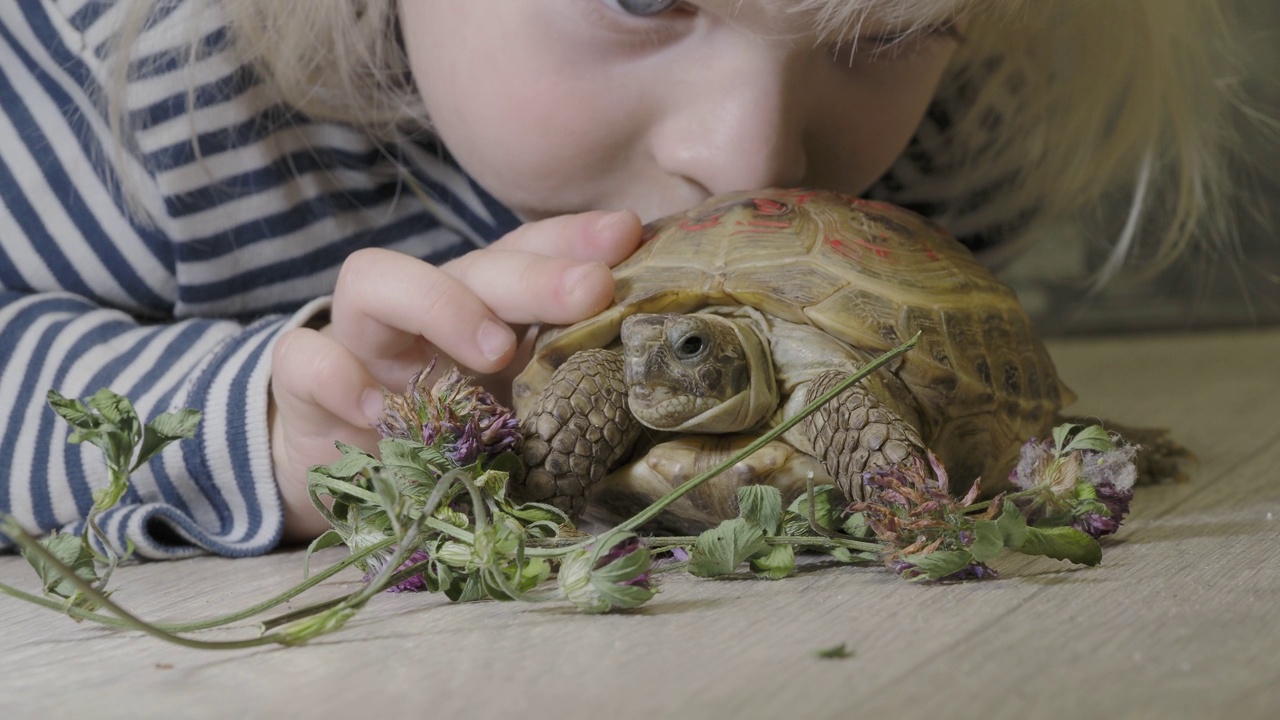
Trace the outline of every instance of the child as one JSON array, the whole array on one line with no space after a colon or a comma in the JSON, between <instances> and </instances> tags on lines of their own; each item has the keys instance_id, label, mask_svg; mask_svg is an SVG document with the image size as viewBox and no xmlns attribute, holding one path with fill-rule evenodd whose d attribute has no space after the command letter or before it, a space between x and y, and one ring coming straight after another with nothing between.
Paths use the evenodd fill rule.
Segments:
<instances>
[{"instance_id":1,"label":"child","mask_svg":"<svg viewBox=\"0 0 1280 720\"><path fill-rule=\"evenodd\" d=\"M176 444L134 475L131 492L101 521L111 538L149 558L257 554L324 529L305 493L305 468L335 459L335 440L372 447L383 386L398 390L429 357L441 352L500 389L527 356L526 327L579 320L607 306L613 287L608 269L637 247L641 223L731 190L797 185L825 187L901 203L934 217L994 265L1050 223L1119 192L1131 197L1132 221L1119 235L1114 257L1124 259L1147 218L1162 218L1144 252L1158 266L1179 254L1218 206L1228 145L1219 129L1229 104L1230 37L1216 4L1197 0L1130 0L1106 3L1041 0L538 0L48 0L5 4L0 12L0 454L0 509L38 533L78 523L105 477L95 447L66 444L68 429L44 403L47 388L80 398L106 386L131 398L144 418L181 406L204 412L197 438Z\"/></svg>"}]
</instances>

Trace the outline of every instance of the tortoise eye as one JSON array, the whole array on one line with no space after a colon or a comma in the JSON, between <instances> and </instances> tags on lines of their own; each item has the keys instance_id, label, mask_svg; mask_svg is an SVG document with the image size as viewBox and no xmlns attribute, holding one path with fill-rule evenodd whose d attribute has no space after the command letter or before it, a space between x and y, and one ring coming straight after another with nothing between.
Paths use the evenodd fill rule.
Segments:
<instances>
[{"instance_id":1,"label":"tortoise eye","mask_svg":"<svg viewBox=\"0 0 1280 720\"><path fill-rule=\"evenodd\" d=\"M682 339L676 347L676 355L681 359L690 359L695 357L701 353L705 346L703 338L697 335L689 335Z\"/></svg>"}]
</instances>

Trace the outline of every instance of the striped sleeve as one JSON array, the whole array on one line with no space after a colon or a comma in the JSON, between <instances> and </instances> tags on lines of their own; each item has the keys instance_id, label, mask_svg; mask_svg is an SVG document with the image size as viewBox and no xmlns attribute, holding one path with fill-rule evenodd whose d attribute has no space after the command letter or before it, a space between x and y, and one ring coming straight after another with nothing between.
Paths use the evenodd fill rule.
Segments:
<instances>
[{"instance_id":1,"label":"striped sleeve","mask_svg":"<svg viewBox=\"0 0 1280 720\"><path fill-rule=\"evenodd\" d=\"M138 128L131 153L117 152L98 103L102 54L123 7L117 0L26 0L0 4L0 458L0 508L33 533L81 527L94 489L107 483L98 448L67 444L69 429L44 402L50 387L69 397L84 397L105 386L130 398L145 421L167 410L193 406L203 413L197 437L174 444L133 476L130 492L102 521L114 544L132 543L142 558L170 558L205 552L234 556L264 553L279 543L283 517L272 470L267 422L271 347L282 332L306 322L325 304L344 258L358 248L378 246L438 263L504 235L519 221L468 178L448 156L428 146L381 147L348 127L310 121L272 102L252 74L227 52L225 30L203 12L206 29L192 35L193 19L183 1L160 3L143 40L147 61L138 65L128 108ZM130 177L152 222L140 222L126 210L119 187ZM403 188L406 168L425 192L426 204ZM197 52L170 52L194 36ZM12 545L0 535L0 551Z\"/></svg>"},{"instance_id":2,"label":"striped sleeve","mask_svg":"<svg viewBox=\"0 0 1280 720\"><path fill-rule=\"evenodd\" d=\"M120 310L105 309L71 293L22 294L6 291L0 300L0 341L6 349L0 382L6 410L0 421L0 451L13 461L0 467L0 487L7 491L0 505L35 532L64 527L75 532L92 501L91 490L106 483L102 457L96 446L67 444L69 428L52 414L43 400L49 387L73 397L84 397L105 386L129 397L144 419L178 407L197 407L203 415L196 437L171 448L131 476L131 487L119 506L102 517L101 525L119 548L132 543L143 558L177 557L208 549L225 555L258 554L276 545L281 531L281 511L275 487L265 423L268 383L266 359L275 336L296 321L275 316L245 326L232 321L196 320L144 325Z\"/></svg>"}]
</instances>

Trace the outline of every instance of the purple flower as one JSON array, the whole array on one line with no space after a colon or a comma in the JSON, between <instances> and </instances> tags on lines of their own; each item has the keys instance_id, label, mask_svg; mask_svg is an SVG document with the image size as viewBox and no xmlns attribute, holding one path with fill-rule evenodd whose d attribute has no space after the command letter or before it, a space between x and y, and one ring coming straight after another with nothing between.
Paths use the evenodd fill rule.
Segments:
<instances>
[{"instance_id":1,"label":"purple flower","mask_svg":"<svg viewBox=\"0 0 1280 720\"><path fill-rule=\"evenodd\" d=\"M490 393L476 385L454 367L428 387L428 379L435 365L435 360L412 378L403 394L384 393L384 415L376 426L382 436L407 439L437 447L458 466L466 466L483 459L493 459L504 452L516 450L520 444L519 421L511 410L499 404Z\"/></svg>"},{"instance_id":2,"label":"purple flower","mask_svg":"<svg viewBox=\"0 0 1280 720\"><path fill-rule=\"evenodd\" d=\"M1073 526L1095 538L1115 533L1129 511L1136 475L1133 458L1138 448L1132 445L1125 445L1103 452L1083 452L1081 462L1082 474L1088 484L1076 493L1082 498Z\"/></svg>"},{"instance_id":3,"label":"purple flower","mask_svg":"<svg viewBox=\"0 0 1280 720\"><path fill-rule=\"evenodd\" d=\"M482 449L477 423L473 420L466 422L461 433L454 430L452 434L457 438L455 442L449 444L445 450L445 455L457 465L461 467L469 465L474 462L480 456Z\"/></svg>"},{"instance_id":4,"label":"purple flower","mask_svg":"<svg viewBox=\"0 0 1280 720\"><path fill-rule=\"evenodd\" d=\"M385 588L385 592L397 593L406 592L419 592L427 589L427 581L424 573L420 573ZM367 584L373 581L376 577L386 566L392 555L381 555L374 558L370 558L367 570L362 580ZM425 550L417 549L397 568L396 573L429 559L429 555Z\"/></svg>"},{"instance_id":5,"label":"purple flower","mask_svg":"<svg viewBox=\"0 0 1280 720\"><path fill-rule=\"evenodd\" d=\"M1133 460L1139 447L1122 442L1118 443L1094 427L1093 442L1086 446L1074 446L1067 441L1065 450L1048 441L1031 440L1022 447L1019 462L1009 479L1022 491L1011 496L1030 524L1070 525L1096 538L1116 532L1128 511L1136 478L1136 470Z\"/></svg>"},{"instance_id":6,"label":"purple flower","mask_svg":"<svg viewBox=\"0 0 1280 720\"><path fill-rule=\"evenodd\" d=\"M1000 502L996 500L984 515L974 517L966 509L975 502L980 489L976 481L963 498L957 499L950 494L948 475L939 460L930 452L927 465L918 458L911 458L899 464L866 472L863 477L868 499L850 504L847 512L861 512L867 525L886 546L884 561L887 567L905 578L914 579L929 573L906 558L934 553L965 553L975 537L974 524L977 519L991 520L999 510ZM940 579L947 580L976 579L995 576L994 570L976 561L972 562Z\"/></svg>"}]
</instances>

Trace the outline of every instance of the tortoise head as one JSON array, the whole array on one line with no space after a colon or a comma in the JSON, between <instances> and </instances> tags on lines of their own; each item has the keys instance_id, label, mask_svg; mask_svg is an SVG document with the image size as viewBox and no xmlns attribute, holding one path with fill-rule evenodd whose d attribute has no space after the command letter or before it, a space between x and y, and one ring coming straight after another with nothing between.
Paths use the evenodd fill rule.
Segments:
<instances>
[{"instance_id":1,"label":"tortoise head","mask_svg":"<svg viewBox=\"0 0 1280 720\"><path fill-rule=\"evenodd\" d=\"M632 314L621 325L629 408L641 423L656 430L713 433L737 432L751 428L772 415L778 406L778 392L768 345L750 323L709 313Z\"/></svg>"}]
</instances>

